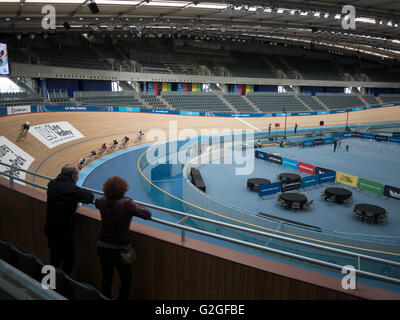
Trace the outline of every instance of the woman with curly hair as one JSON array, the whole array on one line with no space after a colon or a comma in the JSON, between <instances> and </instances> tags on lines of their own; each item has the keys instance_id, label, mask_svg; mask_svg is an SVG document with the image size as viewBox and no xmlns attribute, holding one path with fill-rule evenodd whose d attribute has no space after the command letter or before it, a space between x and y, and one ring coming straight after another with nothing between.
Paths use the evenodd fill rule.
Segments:
<instances>
[{"instance_id":1,"label":"woman with curly hair","mask_svg":"<svg viewBox=\"0 0 400 320\"><path fill-rule=\"evenodd\" d=\"M119 300L127 300L129 296L131 281L131 265L124 264L120 254L121 250L129 251L132 242L129 238L129 228L133 215L146 220L151 218L151 213L148 209L137 204L130 198L124 196L130 186L122 178L115 176L108 179L103 186L104 197L95 200L95 207L99 209L101 214L102 226L99 239L97 243L98 253L100 259L102 271L102 292L106 297L111 298L111 286L113 278L114 267L116 267L121 279L121 286L119 294Z\"/></svg>"}]
</instances>

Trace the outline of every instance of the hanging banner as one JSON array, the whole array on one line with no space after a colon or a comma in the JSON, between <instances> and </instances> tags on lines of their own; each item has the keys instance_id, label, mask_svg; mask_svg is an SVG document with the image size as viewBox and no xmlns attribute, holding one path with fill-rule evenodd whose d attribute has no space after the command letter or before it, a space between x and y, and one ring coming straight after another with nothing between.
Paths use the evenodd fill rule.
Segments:
<instances>
[{"instance_id":1,"label":"hanging banner","mask_svg":"<svg viewBox=\"0 0 400 320\"><path fill-rule=\"evenodd\" d=\"M336 172L336 182L354 187L357 187L358 183L358 177L340 172Z\"/></svg>"},{"instance_id":2,"label":"hanging banner","mask_svg":"<svg viewBox=\"0 0 400 320\"><path fill-rule=\"evenodd\" d=\"M384 190L383 192L384 196L392 198L399 200L400 200L400 189L392 186L386 185L384 186Z\"/></svg>"},{"instance_id":3,"label":"hanging banner","mask_svg":"<svg viewBox=\"0 0 400 320\"><path fill-rule=\"evenodd\" d=\"M282 165L283 167L287 167L292 168L292 169L297 170L298 166L298 162L294 160L286 158L282 158Z\"/></svg>"},{"instance_id":4,"label":"hanging banner","mask_svg":"<svg viewBox=\"0 0 400 320\"><path fill-rule=\"evenodd\" d=\"M299 171L307 173L313 175L315 174L315 168L314 166L303 162L299 162L298 165L298 169Z\"/></svg>"},{"instance_id":5,"label":"hanging banner","mask_svg":"<svg viewBox=\"0 0 400 320\"><path fill-rule=\"evenodd\" d=\"M376 182L361 178L359 178L358 181L358 186L360 190L364 190L375 193L379 195L382 195L383 193L384 185L380 183Z\"/></svg>"}]
</instances>

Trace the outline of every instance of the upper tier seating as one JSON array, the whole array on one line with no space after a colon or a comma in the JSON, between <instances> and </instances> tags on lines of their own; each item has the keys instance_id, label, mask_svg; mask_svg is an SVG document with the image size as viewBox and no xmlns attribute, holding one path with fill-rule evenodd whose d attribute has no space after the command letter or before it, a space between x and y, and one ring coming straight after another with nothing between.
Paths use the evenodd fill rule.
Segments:
<instances>
[{"instance_id":1,"label":"upper tier seating","mask_svg":"<svg viewBox=\"0 0 400 320\"><path fill-rule=\"evenodd\" d=\"M95 52L88 48L80 47L63 46L63 47L59 49L48 47L31 46L31 50L39 57L38 63L42 65L47 65L61 67L79 68L90 69L108 70L107 66L100 62Z\"/></svg>"},{"instance_id":2,"label":"upper tier seating","mask_svg":"<svg viewBox=\"0 0 400 320\"><path fill-rule=\"evenodd\" d=\"M216 95L212 93L206 92L188 92L184 93L178 92L163 92L162 96L174 109L179 110L183 110L201 112L232 112L226 104Z\"/></svg>"},{"instance_id":3,"label":"upper tier seating","mask_svg":"<svg viewBox=\"0 0 400 320\"><path fill-rule=\"evenodd\" d=\"M255 92L253 93L248 93L247 97L251 102L255 104L260 108L262 112L271 113L278 113L283 112L283 108L284 106L287 112L307 112L311 111L305 107L293 94L287 93L273 93Z\"/></svg>"},{"instance_id":4,"label":"upper tier seating","mask_svg":"<svg viewBox=\"0 0 400 320\"><path fill-rule=\"evenodd\" d=\"M295 70L299 71L302 76L306 79L325 80L335 80L339 81L343 80L339 75L339 71L335 67L328 59L324 60L320 59L312 59L300 57L288 57L283 57L288 65Z\"/></svg>"}]
</instances>

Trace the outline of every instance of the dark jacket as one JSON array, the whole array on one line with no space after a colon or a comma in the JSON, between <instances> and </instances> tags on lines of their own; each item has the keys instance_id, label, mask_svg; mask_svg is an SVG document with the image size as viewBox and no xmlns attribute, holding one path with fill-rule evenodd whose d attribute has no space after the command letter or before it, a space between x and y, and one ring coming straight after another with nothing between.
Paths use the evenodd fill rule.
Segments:
<instances>
[{"instance_id":1,"label":"dark jacket","mask_svg":"<svg viewBox=\"0 0 400 320\"><path fill-rule=\"evenodd\" d=\"M151 212L146 208L137 204L130 198L126 197L116 200L107 200L103 197L95 200L95 206L100 210L102 222L102 227L99 239L101 242L120 246L127 246L132 242L129 238L129 228L133 216L136 216L146 220L151 218Z\"/></svg>"},{"instance_id":2,"label":"dark jacket","mask_svg":"<svg viewBox=\"0 0 400 320\"><path fill-rule=\"evenodd\" d=\"M65 237L73 235L76 217L76 211L78 202L87 203L92 203L94 199L94 195L90 192L79 187L75 184L71 177L65 175L61 173L53 180L48 183L47 198L47 212L45 230L45 234L49 236Z\"/></svg>"}]
</instances>

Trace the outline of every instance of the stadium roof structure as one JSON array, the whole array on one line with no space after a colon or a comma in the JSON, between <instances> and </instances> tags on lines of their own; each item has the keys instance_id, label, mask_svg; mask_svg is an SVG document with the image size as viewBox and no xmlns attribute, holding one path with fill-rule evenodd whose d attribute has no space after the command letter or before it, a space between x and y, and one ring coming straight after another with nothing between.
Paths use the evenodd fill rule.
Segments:
<instances>
[{"instance_id":1,"label":"stadium roof structure","mask_svg":"<svg viewBox=\"0 0 400 320\"><path fill-rule=\"evenodd\" d=\"M387 0L319 0L315 1L273 0L266 1L248 0L223 1L219 0L197 1L123 0L1 0L0 5L0 33L33 34L44 34L62 32L88 32L92 34L116 33L131 37L189 38L193 39L247 41L293 44L309 49L315 46L327 48L337 53L353 51L359 54L374 55L386 59L400 61L400 2ZM49 11L41 11L45 5L52 5L56 10L56 29L43 30L42 21ZM344 29L342 21L349 11L342 13L342 8L346 5L354 6L356 19L355 29ZM94 14L88 5L95 3L100 12Z\"/></svg>"}]
</instances>

